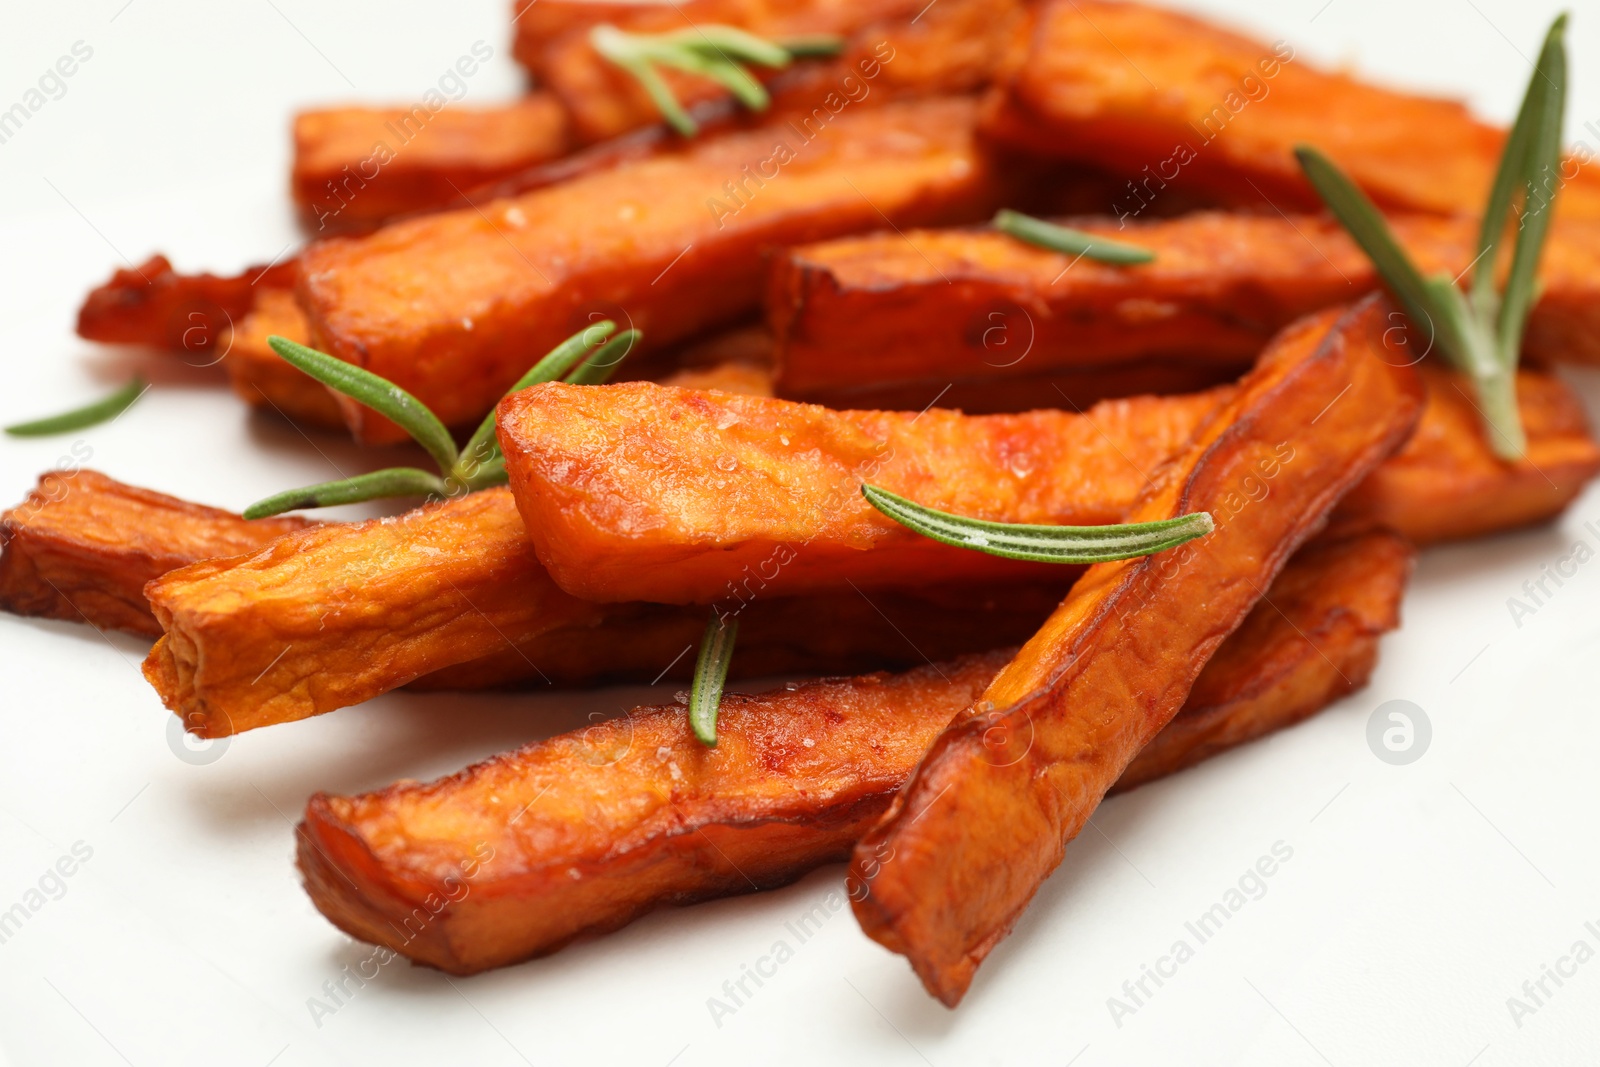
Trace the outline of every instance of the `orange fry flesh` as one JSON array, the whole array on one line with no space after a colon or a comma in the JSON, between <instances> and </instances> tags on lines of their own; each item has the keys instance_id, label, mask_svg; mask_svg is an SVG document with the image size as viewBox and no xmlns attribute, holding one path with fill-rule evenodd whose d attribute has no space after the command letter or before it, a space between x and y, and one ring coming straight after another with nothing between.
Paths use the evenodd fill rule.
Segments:
<instances>
[{"instance_id":1,"label":"orange fry flesh","mask_svg":"<svg viewBox=\"0 0 1600 1067\"><path fill-rule=\"evenodd\" d=\"M883 819L855 848L851 870L866 886L852 905L866 934L909 959L926 988L949 1006L961 1000L983 958L1002 940L1107 791L1139 752L1178 713L1203 665L1250 611L1287 559L1343 495L1407 438L1421 414L1425 392L1414 370L1385 363L1386 302L1371 297L1349 311L1323 312L1280 334L1235 395L1159 475L1127 515L1128 521L1147 521L1195 511L1210 512L1217 526L1209 536L1158 556L1096 565L969 710L944 730Z\"/></svg>"},{"instance_id":2,"label":"orange fry flesh","mask_svg":"<svg viewBox=\"0 0 1600 1067\"><path fill-rule=\"evenodd\" d=\"M313 796L299 831L299 863L314 903L341 930L453 973L467 974L553 951L575 937L610 931L655 908L772 887L847 856L854 841L874 824L946 722L980 694L1009 656L1003 651L908 672L818 682L758 695L723 698L717 749L706 749L691 735L682 707L641 708L620 719L536 743L428 785L407 783L355 797ZM1118 788L1131 788L1296 721L1367 682L1380 634L1394 628L1412 551L1401 539L1380 530L1323 534L1293 558L1262 603L1205 669L1188 705L1127 770Z\"/></svg>"}]
</instances>

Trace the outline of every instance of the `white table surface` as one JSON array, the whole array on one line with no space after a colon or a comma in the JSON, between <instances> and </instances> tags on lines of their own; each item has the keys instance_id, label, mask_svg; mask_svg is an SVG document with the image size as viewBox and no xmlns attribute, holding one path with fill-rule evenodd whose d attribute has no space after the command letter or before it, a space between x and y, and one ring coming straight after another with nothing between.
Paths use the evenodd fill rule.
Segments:
<instances>
[{"instance_id":1,"label":"white table surface","mask_svg":"<svg viewBox=\"0 0 1600 1067\"><path fill-rule=\"evenodd\" d=\"M786 934L785 925L842 885L842 867L824 869L783 891L656 914L617 934L540 961L461 981L396 960L332 1014L314 1021L307 1000L370 951L340 934L311 907L292 865L292 826L312 790L354 791L438 774L635 701L637 689L577 697L396 694L317 719L240 736L208 764L178 757L168 738L173 719L137 673L145 643L75 625L0 617L0 911L21 900L73 846L92 853L0 951L0 1056L20 1065L69 1064L629 1063L649 1066L744 1063L1429 1065L1594 1063L1600 1043L1600 961L1588 960L1533 1013L1515 1020L1506 1002L1581 941L1600 951L1600 866L1595 849L1600 563L1589 563L1518 627L1505 601L1579 540L1600 549L1600 495L1591 490L1556 526L1425 553L1371 687L1301 726L1105 805L955 1013L926 998L903 961L865 939L846 910L834 914L738 1013L714 1022L706 1001ZM158 385L118 422L63 439L0 440L0 502L18 501L42 470L91 450L87 465L131 482L235 509L278 488L393 459L247 414L211 373L97 349L72 335L75 305L114 265L165 250L180 268L229 270L272 258L298 238L286 197L289 116L298 107L338 100L413 101L480 38L496 56L470 83L468 102L493 102L517 91L504 3L85 0L67 4L7 4L0 19L0 109L80 40L94 55L0 152L0 424L73 406L123 381L136 361ZM1466 96L1486 115L1509 118L1554 5L1543 0L1212 0L1199 4L1313 56L1411 86ZM1278 841L1293 854L1244 908L1132 1014L1115 1021L1107 1004ZM1370 713L1395 698L1416 702L1432 721L1431 747L1406 767L1381 763L1365 742ZM1600 117L1600 9L1576 3L1569 138ZM1600 376L1573 375L1595 410Z\"/></svg>"}]
</instances>

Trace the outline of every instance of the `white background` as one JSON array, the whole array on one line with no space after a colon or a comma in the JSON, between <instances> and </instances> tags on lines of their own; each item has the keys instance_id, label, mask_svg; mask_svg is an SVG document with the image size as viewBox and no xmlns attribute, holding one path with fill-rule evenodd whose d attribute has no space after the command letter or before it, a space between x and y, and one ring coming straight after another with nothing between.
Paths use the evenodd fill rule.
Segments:
<instances>
[{"instance_id":1,"label":"white background","mask_svg":"<svg viewBox=\"0 0 1600 1067\"><path fill-rule=\"evenodd\" d=\"M1595 850L1600 564L1591 563L1518 628L1505 601L1580 538L1600 549L1600 495L1591 492L1556 526L1425 554L1372 686L1307 724L1106 805L953 1014L925 997L902 960L869 943L842 910L737 1014L715 1025L705 1003L843 878L829 868L784 891L657 914L618 934L533 963L461 981L396 961L318 1028L306 1006L327 980L367 956L311 908L292 866L292 826L312 790L361 791L406 776L426 779L636 700L638 690L591 697L392 695L355 709L239 737L209 766L179 760L168 742L172 719L137 673L144 643L78 626L0 617L0 911L15 902L79 840L94 854L22 931L0 946L0 1046L15 1064L335 1064L368 1062L705 1064L846 1062L890 1065L1236 1063L1271 1065L1594 1063L1600 1043L1600 960L1587 963L1518 1027L1505 1002L1581 938L1600 950L1600 867ZM468 103L491 103L517 91L504 2L82 0L8 5L0 16L0 108L7 107L79 39L95 50L67 87L0 150L0 424L75 406L125 380L135 357L95 349L71 334L76 303L117 264L163 249L183 269L231 270L273 258L298 238L286 198L289 116L298 107L341 100L413 102L480 38L496 56L471 82ZM1463 95L1487 116L1509 118L1554 5L1537 0L1216 0L1200 4L1316 58L1411 86ZM159 384L118 423L79 434L93 467L134 483L235 509L275 489L394 460L245 413L213 376L152 359L138 363ZM1279 840L1294 850L1267 888L1119 1028L1106 1003ZM1410 767L1380 763L1364 741L1369 714L1391 698L1416 701L1433 721L1432 748ZM1576 11L1569 138L1600 116L1600 10ZM0 502L16 502L75 442L0 440ZM1595 409L1600 378L1575 376Z\"/></svg>"}]
</instances>

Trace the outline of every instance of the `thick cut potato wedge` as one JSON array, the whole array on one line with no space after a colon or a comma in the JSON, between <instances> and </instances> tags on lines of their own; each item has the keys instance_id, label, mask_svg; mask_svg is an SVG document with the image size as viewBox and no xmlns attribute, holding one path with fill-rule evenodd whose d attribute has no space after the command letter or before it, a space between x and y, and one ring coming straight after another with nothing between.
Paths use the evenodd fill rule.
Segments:
<instances>
[{"instance_id":1,"label":"thick cut potato wedge","mask_svg":"<svg viewBox=\"0 0 1600 1067\"><path fill-rule=\"evenodd\" d=\"M538 354L600 316L643 329L647 345L663 346L739 317L760 300L760 260L767 248L897 224L968 220L992 210L1000 198L999 185L973 137L974 105L967 99L944 99L842 113L813 134L780 122L696 140L677 152L637 159L514 198L391 225L366 238L323 241L302 254L299 292L316 347L382 375L414 393L449 425L480 419ZM391 439L358 404L341 402L353 431L364 441Z\"/></svg>"},{"instance_id":2,"label":"thick cut potato wedge","mask_svg":"<svg viewBox=\"0 0 1600 1067\"><path fill-rule=\"evenodd\" d=\"M395 217L459 205L465 192L566 154L569 147L568 123L563 106L549 93L533 93L509 104L482 108L445 107L433 111L423 103L409 109L348 107L302 112L295 117L292 192L308 230L320 235L373 229Z\"/></svg>"},{"instance_id":3,"label":"thick cut potato wedge","mask_svg":"<svg viewBox=\"0 0 1600 1067\"><path fill-rule=\"evenodd\" d=\"M201 356L223 343L230 329L252 309L261 290L290 288L294 283L294 262L288 261L253 267L235 276L179 275L164 256L156 255L134 269L117 269L110 280L89 293L78 313L77 332L84 339L106 343L148 345Z\"/></svg>"},{"instance_id":4,"label":"thick cut potato wedge","mask_svg":"<svg viewBox=\"0 0 1600 1067\"><path fill-rule=\"evenodd\" d=\"M1385 363L1388 303L1372 296L1352 309L1318 313L1281 333L1229 402L1156 477L1127 515L1127 521L1148 521L1201 510L1213 515L1215 532L1165 554L1092 566L1052 617L966 712L944 730L883 819L855 848L851 869L866 887L852 904L865 933L908 958L927 989L949 1006L961 1000L983 958L1003 939L1101 799L1135 757L1181 709L1201 669L1260 599L1288 558L1347 492L1408 438L1423 410L1424 388L1414 370Z\"/></svg>"},{"instance_id":5,"label":"thick cut potato wedge","mask_svg":"<svg viewBox=\"0 0 1600 1067\"><path fill-rule=\"evenodd\" d=\"M944 511L1007 522L1091 524L1118 521L1156 466L1181 448L1226 392L1106 401L1083 414L1055 411L978 418L936 408L920 413L836 411L785 401L692 392L636 383L598 391L563 385L539 386L507 399L500 408L500 432L515 492L541 559L561 588L589 600L711 603L730 611L758 593L813 591L847 583L884 585L1038 572L1036 567L937 544L912 533L870 508L858 490L867 481ZM1529 455L1513 465L1492 455L1467 385L1428 364L1429 401L1417 436L1352 495L1344 511L1383 522L1420 543L1468 537L1542 521L1562 511L1600 468L1600 448L1589 434L1579 398L1552 375L1524 370L1517 380ZM1396 341L1384 356L1396 365L1409 362L1411 350Z\"/></svg>"},{"instance_id":6,"label":"thick cut potato wedge","mask_svg":"<svg viewBox=\"0 0 1600 1067\"><path fill-rule=\"evenodd\" d=\"M860 495L860 484L869 482L942 510L1005 521L1090 525L1117 521L1156 467L1181 448L1226 393L1140 398L1103 403L1084 415L1054 411L975 417L940 409L917 412L838 411L791 402L631 383L594 389L551 382L510 396L498 407L499 436L518 503L540 558L561 588L589 600L711 603L728 613L753 596L842 585L889 586L1039 573L1050 565L1020 563L933 542L881 515Z\"/></svg>"},{"instance_id":7,"label":"thick cut potato wedge","mask_svg":"<svg viewBox=\"0 0 1600 1067\"><path fill-rule=\"evenodd\" d=\"M206 560L168 572L144 589L165 633L147 658L144 674L169 706L196 735L220 736L345 707L418 680L431 689L689 677L706 617L704 609L635 604L603 605L575 599L558 589L537 563L508 490L494 489L387 520L326 526L277 540L252 555ZM762 598L740 613L741 635L736 677L795 672L828 673L925 662L927 656L953 656L1026 637L1052 609L1077 571L1058 567L1043 580L1016 589L990 583L936 586L866 597L852 589L810 598Z\"/></svg>"},{"instance_id":8,"label":"thick cut potato wedge","mask_svg":"<svg viewBox=\"0 0 1600 1067\"><path fill-rule=\"evenodd\" d=\"M312 524L299 517L280 517L252 523L237 515L124 484L93 470L46 472L24 502L0 515L0 609L15 614L88 622L95 627L153 636L162 633L142 592L146 583L198 559L247 553Z\"/></svg>"},{"instance_id":9,"label":"thick cut potato wedge","mask_svg":"<svg viewBox=\"0 0 1600 1067\"><path fill-rule=\"evenodd\" d=\"M454 973L471 973L555 950L577 936L607 932L656 907L769 888L846 856L857 837L873 825L944 725L982 692L1009 656L1004 651L893 675L818 682L762 695L724 697L716 750L694 740L681 707L641 708L622 718L534 744L429 785L406 783L356 797L314 795L299 831L299 864L316 907L345 932ZM1394 628L1412 553L1392 533L1351 531L1321 536L1292 559L1269 593L1203 672L1187 706L1130 766L1116 787L1128 789L1304 718L1368 680L1379 635Z\"/></svg>"},{"instance_id":10,"label":"thick cut potato wedge","mask_svg":"<svg viewBox=\"0 0 1600 1067\"><path fill-rule=\"evenodd\" d=\"M1121 0L1047 0L1039 5L1026 52L999 80L986 131L1023 150L1091 162L1134 176L1109 213L1131 217L1178 191L1199 189L1225 203L1293 210L1320 206L1292 153L1298 144L1316 145L1336 161L1382 208L1451 215L1482 213L1505 133L1474 118L1460 103L1388 90L1318 67L1284 40L1269 45L1167 9ZM1560 212L1564 217L1600 218L1600 175L1570 158L1563 167Z\"/></svg>"},{"instance_id":11,"label":"thick cut potato wedge","mask_svg":"<svg viewBox=\"0 0 1600 1067\"><path fill-rule=\"evenodd\" d=\"M779 395L805 400L834 400L895 383L941 386L955 379L1025 377L1055 368L1098 369L1137 360L1163 359L1233 371L1249 363L1275 331L1304 314L1353 299L1381 284L1366 255L1327 216L1258 216L1201 212L1169 220L1121 223L1101 217L1065 220L1075 228L1152 250L1157 259L1141 266L1114 266L1040 249L993 230L944 230L855 236L788 250L773 259L767 308L779 358ZM1533 311L1524 351L1537 359L1600 363L1600 223L1570 222L1555 227L1543 261L1541 302ZM1461 274L1474 257L1478 226L1472 219L1398 215L1390 223L1423 272Z\"/></svg>"}]
</instances>

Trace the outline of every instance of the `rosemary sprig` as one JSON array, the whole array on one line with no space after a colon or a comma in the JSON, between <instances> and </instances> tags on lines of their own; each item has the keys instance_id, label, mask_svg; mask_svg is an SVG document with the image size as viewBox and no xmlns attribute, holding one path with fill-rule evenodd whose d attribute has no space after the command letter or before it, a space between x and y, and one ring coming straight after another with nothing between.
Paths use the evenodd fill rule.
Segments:
<instances>
[{"instance_id":1,"label":"rosemary sprig","mask_svg":"<svg viewBox=\"0 0 1600 1067\"><path fill-rule=\"evenodd\" d=\"M147 383L136 374L128 384L109 396L85 406L53 416L7 426L3 431L9 435L22 437L45 436L69 432L90 427L115 418L132 405L148 388Z\"/></svg>"},{"instance_id":2,"label":"rosemary sprig","mask_svg":"<svg viewBox=\"0 0 1600 1067\"><path fill-rule=\"evenodd\" d=\"M1136 265L1153 261L1157 257L1150 250L1059 225L1008 209L1000 209L991 223L996 229L1026 243L1063 253L1115 265Z\"/></svg>"},{"instance_id":3,"label":"rosemary sprig","mask_svg":"<svg viewBox=\"0 0 1600 1067\"><path fill-rule=\"evenodd\" d=\"M716 723L723 689L731 660L738 629L738 619L723 620L713 608L701 643L689 697L689 719L691 728L698 740L710 748L717 745Z\"/></svg>"},{"instance_id":4,"label":"rosemary sprig","mask_svg":"<svg viewBox=\"0 0 1600 1067\"><path fill-rule=\"evenodd\" d=\"M709 24L669 33L648 35L629 33L607 23L594 27L589 37L597 53L637 79L668 123L685 137L695 136L699 128L656 69L660 65L710 78L730 91L746 107L759 111L770 105L770 95L749 72L745 64L752 63L771 68L784 68L796 57L835 55L844 47L841 37L810 36L783 43L773 42L729 25Z\"/></svg>"},{"instance_id":5,"label":"rosemary sprig","mask_svg":"<svg viewBox=\"0 0 1600 1067\"><path fill-rule=\"evenodd\" d=\"M1564 13L1552 23L1503 152L1483 217L1469 287L1464 293L1447 273L1424 277L1398 243L1378 209L1334 163L1310 145L1295 150L1304 173L1332 213L1363 249L1416 328L1427 328L1443 356L1473 383L1492 449L1504 460L1517 460L1524 454L1526 443L1516 398L1516 372L1527 316L1537 295L1536 271L1549 230L1561 159L1560 133L1566 98L1567 66L1564 39L1567 17ZM1513 220L1518 226L1504 292L1495 289L1501 243Z\"/></svg>"},{"instance_id":6,"label":"rosemary sprig","mask_svg":"<svg viewBox=\"0 0 1600 1067\"><path fill-rule=\"evenodd\" d=\"M426 405L404 389L375 374L286 338L272 335L268 343L279 356L317 380L394 421L428 451L438 466L438 474L415 467L388 468L359 476L280 492L253 504L243 512L246 519L258 519L288 511L399 496L453 497L508 482L503 455L495 438L496 418L492 409L459 452L448 430ZM563 377L573 384L598 384L608 379L641 335L633 329L611 338L616 323L606 320L575 333L538 361L506 394ZM591 370L590 362L605 360L603 368Z\"/></svg>"},{"instance_id":7,"label":"rosemary sprig","mask_svg":"<svg viewBox=\"0 0 1600 1067\"><path fill-rule=\"evenodd\" d=\"M1177 546L1210 533L1215 526L1209 513L1198 512L1155 522L1081 527L1001 523L958 516L920 505L892 492L864 483L862 493L876 509L910 529L936 541L1010 559L1065 564L1088 564L1144 556Z\"/></svg>"}]
</instances>

